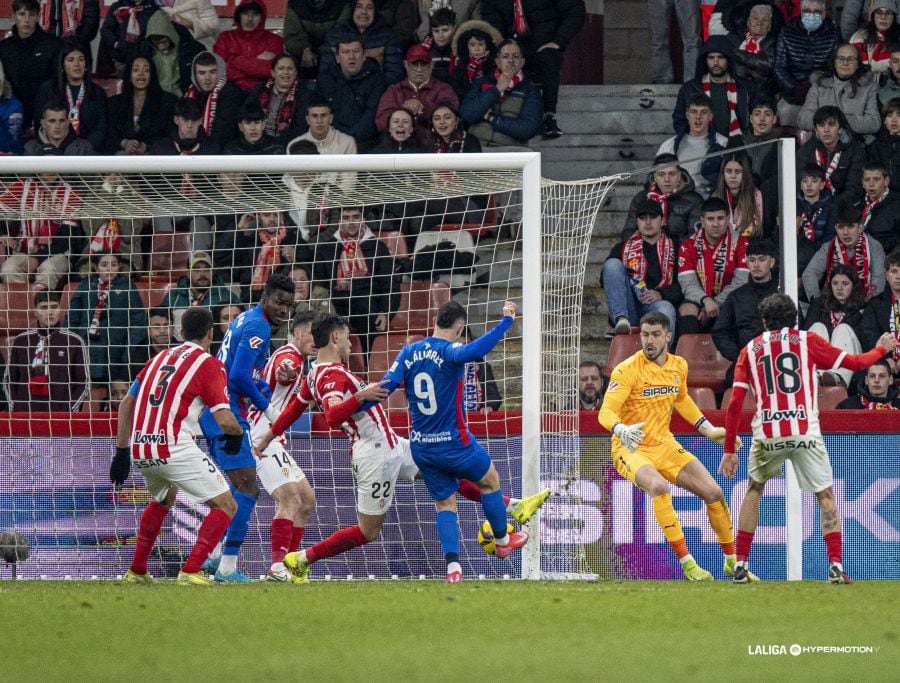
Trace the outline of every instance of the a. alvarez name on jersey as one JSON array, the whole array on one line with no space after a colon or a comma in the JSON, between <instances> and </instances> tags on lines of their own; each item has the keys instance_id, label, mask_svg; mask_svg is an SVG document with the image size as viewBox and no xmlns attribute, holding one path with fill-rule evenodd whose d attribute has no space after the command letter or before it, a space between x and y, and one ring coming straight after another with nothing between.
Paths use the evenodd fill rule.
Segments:
<instances>
[{"instance_id":1,"label":"a. alvarez name on jersey","mask_svg":"<svg viewBox=\"0 0 900 683\"><path fill-rule=\"evenodd\" d=\"M791 344L801 344L801 336L797 333L782 331L772 331L768 340L764 340L760 337L755 342L751 344L751 351L756 354L766 349L767 344L778 342L785 342Z\"/></svg>"}]
</instances>

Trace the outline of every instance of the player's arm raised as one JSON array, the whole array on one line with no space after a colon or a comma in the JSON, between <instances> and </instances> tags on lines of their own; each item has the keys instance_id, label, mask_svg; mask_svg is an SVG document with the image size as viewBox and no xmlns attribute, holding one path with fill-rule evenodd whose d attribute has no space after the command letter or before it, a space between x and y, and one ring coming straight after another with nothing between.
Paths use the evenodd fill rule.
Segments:
<instances>
[{"instance_id":1,"label":"player's arm raised","mask_svg":"<svg viewBox=\"0 0 900 683\"><path fill-rule=\"evenodd\" d=\"M482 358L496 346L514 322L517 311L516 303L506 300L503 307L503 317L497 325L480 337L466 344L451 348L448 353L449 360L458 363L474 361Z\"/></svg>"}]
</instances>

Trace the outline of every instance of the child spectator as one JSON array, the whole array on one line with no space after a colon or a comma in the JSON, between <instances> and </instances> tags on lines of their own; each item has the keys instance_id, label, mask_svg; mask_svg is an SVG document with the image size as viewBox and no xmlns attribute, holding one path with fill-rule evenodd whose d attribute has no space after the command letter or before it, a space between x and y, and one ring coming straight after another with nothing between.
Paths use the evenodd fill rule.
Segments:
<instances>
[{"instance_id":1,"label":"child spectator","mask_svg":"<svg viewBox=\"0 0 900 683\"><path fill-rule=\"evenodd\" d=\"M421 43L429 49L432 61L432 73L435 78L447 83L451 83L451 77L455 74L456 62L456 56L454 52L454 38L456 30L456 15L450 7L443 7L429 17L430 32Z\"/></svg>"},{"instance_id":2,"label":"child spectator","mask_svg":"<svg viewBox=\"0 0 900 683\"><path fill-rule=\"evenodd\" d=\"M456 58L456 64L451 82L459 97L463 97L472 82L479 78L492 74L496 67L497 46L503 40L500 32L488 23L480 20L472 20L461 24L456 30L451 45L452 51Z\"/></svg>"},{"instance_id":3,"label":"child spectator","mask_svg":"<svg viewBox=\"0 0 900 683\"><path fill-rule=\"evenodd\" d=\"M893 191L900 191L900 88L898 88L897 97L887 101L883 107L883 127L876 138L867 149L868 160L873 163L879 163L887 170L890 180L890 186ZM900 65L900 50L897 54L898 65Z\"/></svg>"},{"instance_id":4,"label":"child spectator","mask_svg":"<svg viewBox=\"0 0 900 683\"><path fill-rule=\"evenodd\" d=\"M835 237L836 207L833 196L826 190L824 169L815 164L808 164L802 171L797 202L798 258L798 272L802 273L819 247Z\"/></svg>"}]
</instances>

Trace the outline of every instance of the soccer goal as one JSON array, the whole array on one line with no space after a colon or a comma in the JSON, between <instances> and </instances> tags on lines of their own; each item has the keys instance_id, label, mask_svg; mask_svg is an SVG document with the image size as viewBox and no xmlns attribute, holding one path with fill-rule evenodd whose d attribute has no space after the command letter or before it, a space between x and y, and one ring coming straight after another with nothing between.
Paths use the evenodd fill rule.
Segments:
<instances>
[{"instance_id":1,"label":"soccer goal","mask_svg":"<svg viewBox=\"0 0 900 683\"><path fill-rule=\"evenodd\" d=\"M175 336L182 311L195 304L211 307L218 329L257 300L268 272L286 271L298 286L294 310L331 310L351 316L354 349L348 365L363 381L379 379L403 344L429 332L437 307L452 298L467 307L471 335L478 336L499 321L504 302L511 298L520 308L516 324L492 354L466 371L465 400L471 428L493 456L506 493L520 497L550 486L554 494L531 523L532 538L519 559L503 562L482 552L475 538L482 520L480 504L459 499L463 571L470 577L572 578L586 575L579 535L577 368L579 362L582 298L589 241L601 204L618 177L565 183L541 180L539 153L518 154L225 157L47 157L0 159L0 217L7 226L0 298L4 385L11 413L0 418L0 530L13 529L30 540L32 557L18 568L22 577L114 578L126 569L147 493L137 472L120 491L112 489L107 476L116 428L114 409L143 360ZM434 525L434 508L422 483L400 482L380 540L314 566L312 578L442 577L444 566ZM316 490L318 504L306 529L304 547L355 521L355 497L347 439L314 414L293 425L288 447ZM205 508L179 496L151 560L151 574L174 576L193 542ZM262 575L267 567L273 500L263 491L238 563L249 575ZM398 391L387 403L392 423L400 435L409 430L405 400ZM356 239L335 240L355 211L363 215ZM273 349L288 340L288 328L273 330Z\"/></svg>"}]
</instances>

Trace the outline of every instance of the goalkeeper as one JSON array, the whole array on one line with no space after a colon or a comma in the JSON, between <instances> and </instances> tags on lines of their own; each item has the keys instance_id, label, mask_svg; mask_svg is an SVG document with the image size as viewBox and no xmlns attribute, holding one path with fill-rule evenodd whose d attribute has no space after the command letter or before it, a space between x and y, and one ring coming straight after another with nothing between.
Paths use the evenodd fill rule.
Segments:
<instances>
[{"instance_id":1,"label":"goalkeeper","mask_svg":"<svg viewBox=\"0 0 900 683\"><path fill-rule=\"evenodd\" d=\"M672 503L668 481L700 497L705 503L709 520L725 556L724 571L726 576L733 576L736 562L732 520L721 489L704 466L676 441L669 428L673 406L685 420L695 425L700 433L720 444L724 443L725 429L714 426L705 418L688 393L687 380L687 363L683 358L667 352L672 335L668 318L660 312L649 312L640 319L641 350L617 365L612 373L598 418L600 423L612 433L612 457L618 473L652 496L654 515L667 540L679 559L685 578L691 581L714 580L709 572L700 567L688 551L683 533Z\"/></svg>"}]
</instances>

